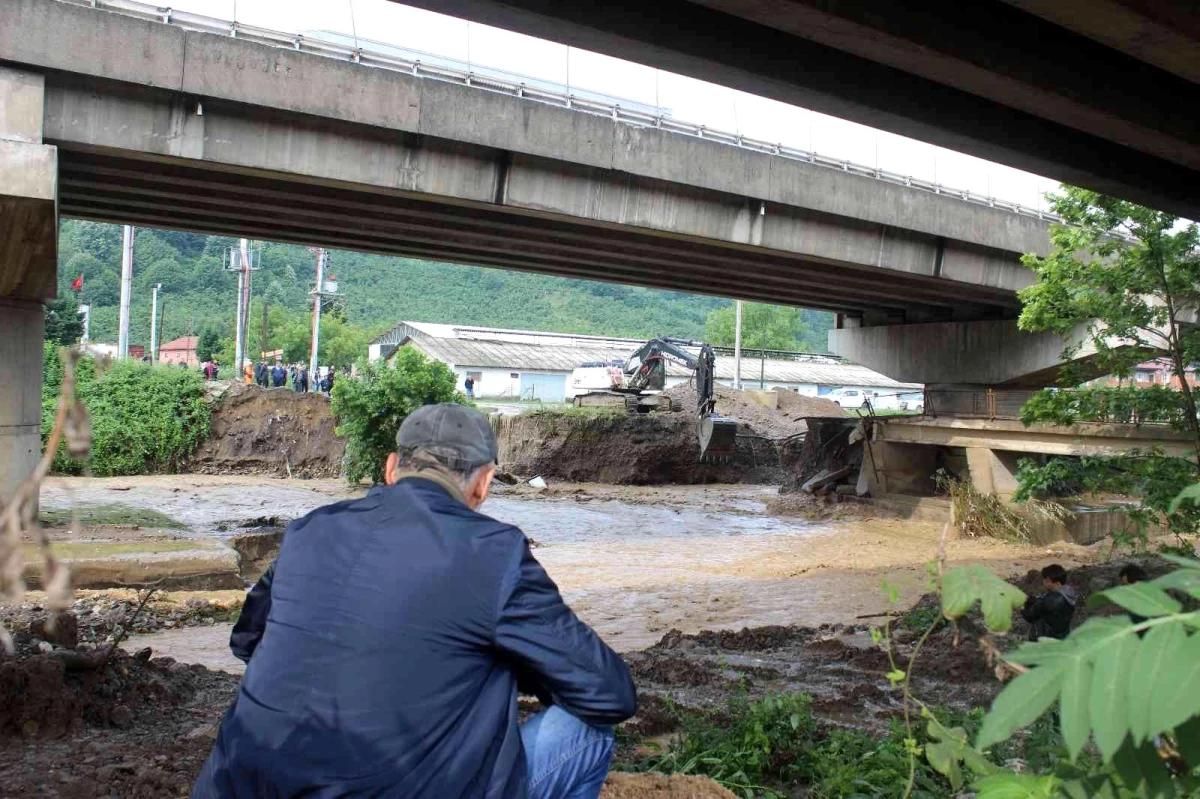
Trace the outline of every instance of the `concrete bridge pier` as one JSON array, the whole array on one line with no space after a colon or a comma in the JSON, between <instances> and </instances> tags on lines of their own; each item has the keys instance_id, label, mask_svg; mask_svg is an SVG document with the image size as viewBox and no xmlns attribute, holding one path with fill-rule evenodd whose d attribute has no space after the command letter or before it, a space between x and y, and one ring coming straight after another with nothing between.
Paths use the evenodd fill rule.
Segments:
<instances>
[{"instance_id":1,"label":"concrete bridge pier","mask_svg":"<svg viewBox=\"0 0 1200 799\"><path fill-rule=\"evenodd\" d=\"M57 281L57 148L42 143L44 112L44 83L42 75L0 67L0 364L4 365L5 379L0 380L0 504L7 503L19 482L28 475L40 456L41 393L44 318L44 302L55 297Z\"/></svg>"},{"instance_id":2,"label":"concrete bridge pier","mask_svg":"<svg viewBox=\"0 0 1200 799\"><path fill-rule=\"evenodd\" d=\"M1062 356L1066 340L1056 333L1025 333L1019 330L1016 319L999 319L868 326L850 326L829 331L828 343L832 352L900 381L945 386L1041 387L1055 385L1059 371L1068 363ZM1072 356L1078 361L1094 355L1095 351L1087 345L1085 332L1081 330L1072 338L1081 348Z\"/></svg>"}]
</instances>

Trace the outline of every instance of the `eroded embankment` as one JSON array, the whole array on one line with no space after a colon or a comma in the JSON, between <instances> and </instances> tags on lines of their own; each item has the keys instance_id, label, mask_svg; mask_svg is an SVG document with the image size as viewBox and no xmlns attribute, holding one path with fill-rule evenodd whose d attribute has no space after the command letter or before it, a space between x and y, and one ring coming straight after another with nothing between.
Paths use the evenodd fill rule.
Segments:
<instances>
[{"instance_id":1,"label":"eroded embankment","mask_svg":"<svg viewBox=\"0 0 1200 799\"><path fill-rule=\"evenodd\" d=\"M234 383L214 402L210 436L190 460L190 471L211 474L263 474L293 477L326 477L341 475L345 444L334 432L336 423L330 411L329 399L319 394L294 392L287 388L265 389L255 385Z\"/></svg>"},{"instance_id":2,"label":"eroded embankment","mask_svg":"<svg viewBox=\"0 0 1200 799\"><path fill-rule=\"evenodd\" d=\"M500 448L501 469L522 476L540 475L571 481L625 484L708 483L712 482L777 483L783 480L777 445L768 439L739 434L734 455L719 462L700 461L695 418L686 414L609 415L541 413L496 418L493 423Z\"/></svg>"}]
</instances>

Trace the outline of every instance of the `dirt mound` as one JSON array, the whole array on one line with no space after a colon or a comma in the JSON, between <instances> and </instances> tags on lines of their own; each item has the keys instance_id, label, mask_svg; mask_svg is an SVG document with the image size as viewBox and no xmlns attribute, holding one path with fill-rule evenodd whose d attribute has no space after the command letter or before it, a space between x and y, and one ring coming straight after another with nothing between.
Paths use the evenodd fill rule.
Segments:
<instances>
[{"instance_id":1,"label":"dirt mound","mask_svg":"<svg viewBox=\"0 0 1200 799\"><path fill-rule=\"evenodd\" d=\"M736 795L708 778L688 775L665 775L653 773L638 774L621 772L612 772L609 776L600 794L601 799L736 799Z\"/></svg>"},{"instance_id":2,"label":"dirt mound","mask_svg":"<svg viewBox=\"0 0 1200 799\"><path fill-rule=\"evenodd\" d=\"M685 686L694 687L718 685L729 681L709 664L669 655L655 656L627 657L632 674L638 682L650 682L668 686Z\"/></svg>"},{"instance_id":3,"label":"dirt mound","mask_svg":"<svg viewBox=\"0 0 1200 799\"><path fill-rule=\"evenodd\" d=\"M685 413L617 415L572 413L564 414L542 413L497 418L493 423L499 444L501 469L522 476L542 475L571 481L619 484L698 484L716 482L778 483L784 478L774 443L757 438L739 436L734 455L722 463L700 462L694 417Z\"/></svg>"},{"instance_id":4,"label":"dirt mound","mask_svg":"<svg viewBox=\"0 0 1200 799\"><path fill-rule=\"evenodd\" d=\"M95 649L65 650L34 654L0 661L0 736L19 735L34 738L58 738L70 731L85 726L126 728L154 717L162 706L179 705L202 688L237 679L209 671L201 666L185 666L167 658L152 659L148 648L132 655L119 649L108 659L106 646Z\"/></svg>"},{"instance_id":5,"label":"dirt mound","mask_svg":"<svg viewBox=\"0 0 1200 799\"><path fill-rule=\"evenodd\" d=\"M315 393L297 393L285 388L264 389L256 385L235 383L217 401L213 408L211 435L191 459L190 469L195 472L214 474L264 474L300 477L327 477L341 474L345 443L334 434L335 422L330 412L328 398Z\"/></svg>"},{"instance_id":6,"label":"dirt mound","mask_svg":"<svg viewBox=\"0 0 1200 799\"><path fill-rule=\"evenodd\" d=\"M844 412L837 404L825 399L804 396L788 391L776 391L779 406L773 410L757 402L744 392L719 385L716 389L716 412L720 415L732 419L747 428L743 433L778 441L806 432L807 426L805 419L811 417L844 417ZM666 390L664 394L681 403L684 409L679 413L694 416L698 398L693 386L688 382Z\"/></svg>"}]
</instances>

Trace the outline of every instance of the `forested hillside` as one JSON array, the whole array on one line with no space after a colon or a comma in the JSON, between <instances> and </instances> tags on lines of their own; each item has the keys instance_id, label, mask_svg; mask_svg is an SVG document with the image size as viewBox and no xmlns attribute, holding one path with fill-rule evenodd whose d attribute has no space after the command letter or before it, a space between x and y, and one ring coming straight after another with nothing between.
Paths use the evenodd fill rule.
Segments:
<instances>
[{"instance_id":1,"label":"forested hillside","mask_svg":"<svg viewBox=\"0 0 1200 799\"><path fill-rule=\"evenodd\" d=\"M640 337L663 335L703 337L708 314L732 303L718 298L510 271L339 251L332 252L330 268L344 296L334 314L337 321L356 334L344 346L355 349L364 340L403 319L421 321ZM236 273L222 271L223 254L238 243L234 239L152 229L136 230L130 339L132 343L148 343L151 288L161 282L163 341L213 328L223 340L232 337L237 285ZM252 349L260 344L263 299L269 304L267 348L302 349L316 257L304 247L264 242L254 277L250 333ZM60 235L60 293L69 293L71 280L83 275L80 302L92 304L91 337L97 341L116 341L121 251L121 227L77 220L63 220ZM806 310L796 345L823 351L830 315Z\"/></svg>"}]
</instances>

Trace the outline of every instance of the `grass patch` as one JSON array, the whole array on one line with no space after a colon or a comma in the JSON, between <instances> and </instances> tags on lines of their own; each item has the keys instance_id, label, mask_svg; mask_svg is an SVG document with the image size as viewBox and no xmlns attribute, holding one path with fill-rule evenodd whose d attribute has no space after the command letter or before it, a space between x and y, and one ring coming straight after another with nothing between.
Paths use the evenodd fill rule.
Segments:
<instances>
[{"instance_id":1,"label":"grass patch","mask_svg":"<svg viewBox=\"0 0 1200 799\"><path fill-rule=\"evenodd\" d=\"M900 799L907 788L910 764L904 724L899 719L893 720L887 734L875 735L859 730L830 727L813 717L808 695L784 694L753 701L743 696L731 699L724 708L703 711L674 708L680 730L664 748L642 742L658 752L633 763L617 763L619 769L709 776L742 797L833 799L848 797ZM999 762L1002 758L1019 757L1031 764L1043 764L1067 757L1054 727L1038 724L1020 741L998 747L992 756ZM955 794L948 781L921 756L917 757L913 799L944 799ZM964 727L973 739L982 717L981 709L965 715L938 709L933 712L944 725ZM925 724L918 720L914 730L917 747L928 743Z\"/></svg>"},{"instance_id":2,"label":"grass patch","mask_svg":"<svg viewBox=\"0 0 1200 799\"><path fill-rule=\"evenodd\" d=\"M104 505L79 507L78 511L81 524L93 526L132 526L182 530L188 528L185 524L161 512L151 509L135 508L120 504L108 504ZM61 510L41 510L39 522L45 527L65 527L71 524L71 511L67 509Z\"/></svg>"}]
</instances>

